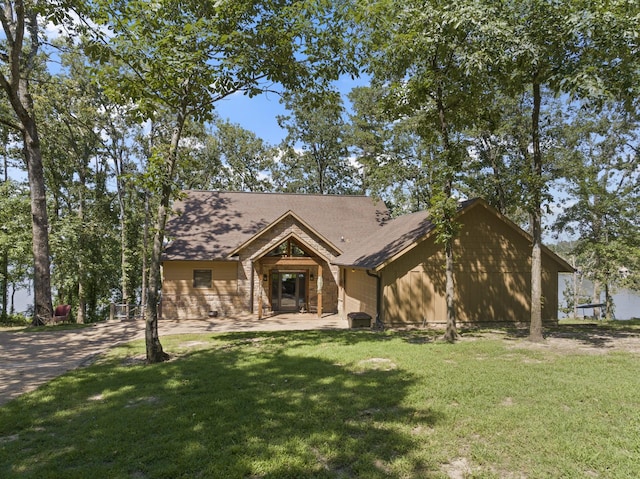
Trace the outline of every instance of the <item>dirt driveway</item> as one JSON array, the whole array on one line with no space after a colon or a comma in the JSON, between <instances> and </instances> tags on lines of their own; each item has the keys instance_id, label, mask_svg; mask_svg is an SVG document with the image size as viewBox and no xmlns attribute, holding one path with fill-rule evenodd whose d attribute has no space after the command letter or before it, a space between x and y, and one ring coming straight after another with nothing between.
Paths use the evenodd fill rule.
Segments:
<instances>
[{"instance_id":1,"label":"dirt driveway","mask_svg":"<svg viewBox=\"0 0 640 479\"><path fill-rule=\"evenodd\" d=\"M22 394L33 390L48 381L68 371L87 364L97 355L117 344L143 338L144 334L144 321L111 321L98 323L86 328L67 330L54 329L36 332L28 331L0 331L0 406L10 400ZM347 323L334 315L317 318L311 315L292 315L290 316L277 316L263 320L224 319L212 321L174 321L162 320L159 325L160 336L176 334L218 332L297 330L347 328Z\"/></svg>"}]
</instances>

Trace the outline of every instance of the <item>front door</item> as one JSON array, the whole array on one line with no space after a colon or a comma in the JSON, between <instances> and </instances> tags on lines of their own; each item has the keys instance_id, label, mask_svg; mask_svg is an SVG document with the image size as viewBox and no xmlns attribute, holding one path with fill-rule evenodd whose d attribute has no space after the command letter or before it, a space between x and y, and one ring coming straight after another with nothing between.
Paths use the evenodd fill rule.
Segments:
<instances>
[{"instance_id":1,"label":"front door","mask_svg":"<svg viewBox=\"0 0 640 479\"><path fill-rule=\"evenodd\" d=\"M274 271L272 274L272 284L271 299L273 311L300 311L306 308L306 273L302 272L282 272Z\"/></svg>"}]
</instances>

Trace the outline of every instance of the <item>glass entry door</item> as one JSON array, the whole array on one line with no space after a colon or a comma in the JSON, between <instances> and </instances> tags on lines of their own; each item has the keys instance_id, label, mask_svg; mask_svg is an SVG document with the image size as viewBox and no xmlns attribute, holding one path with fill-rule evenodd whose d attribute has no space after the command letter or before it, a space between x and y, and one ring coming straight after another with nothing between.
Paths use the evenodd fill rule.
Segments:
<instances>
[{"instance_id":1,"label":"glass entry door","mask_svg":"<svg viewBox=\"0 0 640 479\"><path fill-rule=\"evenodd\" d=\"M282 272L274 271L272 275L271 295L272 311L287 311L289 312L306 310L306 273L302 272Z\"/></svg>"}]
</instances>

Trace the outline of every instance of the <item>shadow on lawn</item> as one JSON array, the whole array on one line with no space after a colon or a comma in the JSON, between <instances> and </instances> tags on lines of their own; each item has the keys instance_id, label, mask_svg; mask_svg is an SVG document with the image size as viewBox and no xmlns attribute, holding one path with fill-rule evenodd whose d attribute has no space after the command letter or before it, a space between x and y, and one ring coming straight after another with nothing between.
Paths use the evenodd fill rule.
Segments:
<instances>
[{"instance_id":1,"label":"shadow on lawn","mask_svg":"<svg viewBox=\"0 0 640 479\"><path fill-rule=\"evenodd\" d=\"M0 437L15 437L0 444L0 466L11 457L12 467L0 467L1 476L42 477L223 477L227 478L376 477L419 477L434 471L439 467L418 457L420 437L408 431L432 428L442 418L428 409L414 410L401 405L414 378L399 369L358 369L310 355L308 347L291 353L286 334L239 333L222 335L226 341L217 348L192 352L173 362L151 366L96 365L58 379L28 397L8 404L0 413ZM332 335L296 332L289 345L322 346L322 342L342 340L349 344L365 340L361 333ZM33 408L27 423L8 425L14 409ZM384 335L367 335L366 341L384 340ZM401 474L392 464L401 457L403 461Z\"/></svg>"},{"instance_id":2,"label":"shadow on lawn","mask_svg":"<svg viewBox=\"0 0 640 479\"><path fill-rule=\"evenodd\" d=\"M618 341L623 339L640 337L639 321L617 321L613 322L590 322L571 324L562 324L552 327L545 327L544 338L558 338L572 340L579 344L597 348L610 348ZM523 339L528 337L530 331L526 328L505 328L497 330L469 329L462 334L470 336L484 337L499 334L506 340Z\"/></svg>"},{"instance_id":3,"label":"shadow on lawn","mask_svg":"<svg viewBox=\"0 0 640 479\"><path fill-rule=\"evenodd\" d=\"M550 337L568 339L572 339L583 344L599 348L608 348L612 346L614 342L628 338L636 338L640 336L640 330L617 325L613 327L609 325L602 325L595 323L587 323L585 324L561 325L557 327L551 328L547 331L546 337Z\"/></svg>"},{"instance_id":4,"label":"shadow on lawn","mask_svg":"<svg viewBox=\"0 0 640 479\"><path fill-rule=\"evenodd\" d=\"M373 344L386 342L400 338L407 343L421 345L434 342L441 339L443 332L438 330L399 330L377 331L368 329L354 330L316 330L289 332L254 332L222 333L214 336L228 341L247 341L253 338L267 337L284 345L294 345L319 346L327 344L347 346L365 343Z\"/></svg>"},{"instance_id":5,"label":"shadow on lawn","mask_svg":"<svg viewBox=\"0 0 640 479\"><path fill-rule=\"evenodd\" d=\"M385 342L394 339L395 334L376 331L369 329L357 329L353 330L310 330L290 332L292 331L245 332L218 333L213 337L227 340L245 340L253 338L266 337L270 338L283 344L298 345L317 346L326 343L330 343L334 345L356 345L362 343L372 343Z\"/></svg>"}]
</instances>

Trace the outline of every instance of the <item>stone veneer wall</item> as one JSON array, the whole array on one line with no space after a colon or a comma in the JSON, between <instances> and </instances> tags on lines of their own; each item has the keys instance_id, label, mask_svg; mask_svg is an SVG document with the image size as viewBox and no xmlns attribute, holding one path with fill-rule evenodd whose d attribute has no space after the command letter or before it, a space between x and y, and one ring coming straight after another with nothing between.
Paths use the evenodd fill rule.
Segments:
<instances>
[{"instance_id":1,"label":"stone veneer wall","mask_svg":"<svg viewBox=\"0 0 640 479\"><path fill-rule=\"evenodd\" d=\"M322 256L331 260L335 257L335 253L331 247L320 240L309 230L296 222L294 218L288 217L250 244L240 253L237 265L237 288L234 292L196 289L186 287L194 269L215 269L217 262L205 261L181 262L166 262L164 266L166 279L163 285L162 308L162 317L169 319L207 319L215 310L220 317L229 317L245 315L250 312L258 314L259 295L262 294L263 308L267 310L270 304L269 292L262 280L262 273L270 274L271 267L266 265L262 272L255 268L251 258L259 257L270 251L292 235L299 241ZM323 274L323 312L338 312L338 282L339 267L329 265L326 261L318 258L322 266ZM281 271L308 271L314 274L315 280L308 283L310 297L308 306L311 311L317 311L317 265L291 265L272 267ZM172 279L178 276L182 282ZM290 262L295 264L295 258L291 258Z\"/></svg>"},{"instance_id":2,"label":"stone veneer wall","mask_svg":"<svg viewBox=\"0 0 640 479\"><path fill-rule=\"evenodd\" d=\"M250 294L246 289L250 283L246 279L244 271L239 262L191 261L166 262L163 266L163 280L161 310L162 318L169 319L207 319L214 311L221 317L239 315L248 311ZM212 269L212 288L192 288L193 271L197 269Z\"/></svg>"},{"instance_id":3,"label":"stone veneer wall","mask_svg":"<svg viewBox=\"0 0 640 479\"><path fill-rule=\"evenodd\" d=\"M241 296L227 295L203 294L201 295L165 295L162 299L162 318L167 319L205 319L210 318L213 313L220 317L233 317L242 314L246 309Z\"/></svg>"},{"instance_id":4,"label":"stone veneer wall","mask_svg":"<svg viewBox=\"0 0 640 479\"><path fill-rule=\"evenodd\" d=\"M270 292L262 280L262 273L270 274L272 267L264 267L262 272L255 268L250 257L258 257L272 250L292 235L304 245L323 256L332 260L335 256L334 252L330 246L321 241L310 231L305 227L297 223L293 217L287 217L279 224L275 226L268 232L249 245L240 255L240 262L248 281L253 277L253 290L247 281L246 291L253 291L253 313L258 314L259 295L262 294L263 310L268 310L270 303ZM337 280L339 272L339 267L329 265L326 261L321 261L323 269L323 311L330 312L337 312L338 294ZM317 296L316 290L317 280L317 266L297 266L291 265L274 267L272 268L287 272L287 268L293 271L308 270L314 273L316 280L309 283L310 291L310 304L312 311L317 305L317 300L314 305L314 300ZM251 296L246 300L251 301Z\"/></svg>"}]
</instances>

